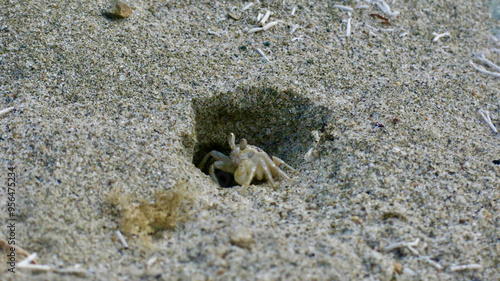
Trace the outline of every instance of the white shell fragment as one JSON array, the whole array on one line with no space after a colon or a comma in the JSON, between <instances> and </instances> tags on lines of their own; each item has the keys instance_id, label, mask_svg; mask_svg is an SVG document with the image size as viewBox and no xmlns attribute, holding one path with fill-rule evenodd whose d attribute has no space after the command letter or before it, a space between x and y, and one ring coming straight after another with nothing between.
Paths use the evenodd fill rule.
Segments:
<instances>
[{"instance_id":1,"label":"white shell fragment","mask_svg":"<svg viewBox=\"0 0 500 281\"><path fill-rule=\"evenodd\" d=\"M334 7L338 8L345 11L353 11L353 8L351 7L339 5L334 5Z\"/></svg>"},{"instance_id":2,"label":"white shell fragment","mask_svg":"<svg viewBox=\"0 0 500 281\"><path fill-rule=\"evenodd\" d=\"M466 265L452 266L450 267L450 271L454 272L458 271L471 270L475 270L480 269L483 267L479 264L468 264Z\"/></svg>"},{"instance_id":3,"label":"white shell fragment","mask_svg":"<svg viewBox=\"0 0 500 281\"><path fill-rule=\"evenodd\" d=\"M268 9L262 18L259 22L258 25L263 26L264 26L266 21L268 20L271 13Z\"/></svg>"},{"instance_id":4,"label":"white shell fragment","mask_svg":"<svg viewBox=\"0 0 500 281\"><path fill-rule=\"evenodd\" d=\"M275 21L271 22L267 24L263 27L262 28L264 31L267 30L272 27L278 24L278 21Z\"/></svg>"},{"instance_id":5,"label":"white shell fragment","mask_svg":"<svg viewBox=\"0 0 500 281\"><path fill-rule=\"evenodd\" d=\"M14 107L10 107L5 109L4 109L0 111L0 117L2 117L6 115L11 111L15 108Z\"/></svg>"},{"instance_id":6,"label":"white shell fragment","mask_svg":"<svg viewBox=\"0 0 500 281\"><path fill-rule=\"evenodd\" d=\"M259 28L253 28L247 31L248 34L253 33L259 32L265 30L261 27L257 27Z\"/></svg>"}]
</instances>

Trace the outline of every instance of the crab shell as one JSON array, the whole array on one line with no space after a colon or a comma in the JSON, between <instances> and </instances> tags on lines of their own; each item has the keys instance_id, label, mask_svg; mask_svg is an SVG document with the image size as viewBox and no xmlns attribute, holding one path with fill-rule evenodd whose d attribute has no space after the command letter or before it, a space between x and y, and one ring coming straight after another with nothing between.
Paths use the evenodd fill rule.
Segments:
<instances>
[{"instance_id":1,"label":"crab shell","mask_svg":"<svg viewBox=\"0 0 500 281\"><path fill-rule=\"evenodd\" d=\"M246 140L242 139L238 145L235 144L235 136L231 133L229 137L229 144L232 150L230 156L231 161L236 167L233 174L236 182L242 186L246 186L250 184L253 179L261 180L265 178L270 181L273 188L276 189L276 188L273 178L279 175L290 181L292 180L279 168L280 163L292 170L295 170L282 160L276 157L271 158L265 151L258 147L253 145L248 145Z\"/></svg>"},{"instance_id":2,"label":"crab shell","mask_svg":"<svg viewBox=\"0 0 500 281\"><path fill-rule=\"evenodd\" d=\"M262 160L267 166L268 164L266 160L270 159L268 155L261 149L255 146L247 145L243 151L240 151L240 146L231 152L231 160L235 163L237 167L234 173L234 178L237 183L241 185L245 185L249 181L251 181L250 177L252 177L252 170L255 170L253 176L258 180L262 180L264 177L265 171L261 163ZM275 175L271 169L271 173L274 177Z\"/></svg>"},{"instance_id":3,"label":"crab shell","mask_svg":"<svg viewBox=\"0 0 500 281\"><path fill-rule=\"evenodd\" d=\"M246 140L242 139L238 145L235 144L235 135L231 133L228 140L231 150L229 157L215 150L206 154L198 166L202 170L211 156L216 160L209 167L209 174L215 182L219 182L215 173L215 169L221 170L233 174L235 181L243 187L249 186L254 178L258 180L267 179L270 183L272 187L276 190L274 179L277 175L292 182L289 176L280 169L280 166L284 166L290 170L295 171L296 170L277 157L273 156L272 158L263 150L256 146L248 145Z\"/></svg>"}]
</instances>

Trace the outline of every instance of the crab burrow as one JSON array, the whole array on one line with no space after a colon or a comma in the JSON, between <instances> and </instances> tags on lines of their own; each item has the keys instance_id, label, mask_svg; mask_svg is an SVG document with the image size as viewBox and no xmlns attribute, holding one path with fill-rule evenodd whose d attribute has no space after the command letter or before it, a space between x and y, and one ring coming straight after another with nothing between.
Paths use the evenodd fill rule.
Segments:
<instances>
[{"instance_id":1,"label":"crab burrow","mask_svg":"<svg viewBox=\"0 0 500 281\"><path fill-rule=\"evenodd\" d=\"M312 131L321 129L331 117L331 113L324 107L315 105L305 97L291 90L284 91L268 88L244 88L233 92L216 94L210 97L202 97L193 99L192 105L195 116L195 122L196 142L193 148L193 164L198 167L203 160L204 156L214 150L229 156L232 150L228 144L228 136L232 133L251 144L259 147L272 156L278 157L295 168L299 168L305 154L313 142L311 135ZM214 170L220 186L225 187L239 185L234 179L233 175L222 170ZM212 163L208 163L200 168L209 175L209 168Z\"/></svg>"}]
</instances>

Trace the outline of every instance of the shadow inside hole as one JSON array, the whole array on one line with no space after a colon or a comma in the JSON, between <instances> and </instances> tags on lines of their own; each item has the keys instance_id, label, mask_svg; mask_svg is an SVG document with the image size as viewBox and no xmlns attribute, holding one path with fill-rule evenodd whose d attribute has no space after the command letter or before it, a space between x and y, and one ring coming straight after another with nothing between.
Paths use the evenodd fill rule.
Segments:
<instances>
[{"instance_id":1,"label":"shadow inside hole","mask_svg":"<svg viewBox=\"0 0 500 281\"><path fill-rule=\"evenodd\" d=\"M224 171L218 170L215 173L218 180L218 184L222 187L229 187L237 185L232 174Z\"/></svg>"},{"instance_id":2,"label":"shadow inside hole","mask_svg":"<svg viewBox=\"0 0 500 281\"><path fill-rule=\"evenodd\" d=\"M193 163L197 166L205 155L214 149L228 156L231 152L228 142L228 137L231 132L235 134L237 144L243 138L247 139L248 144L255 145L261 148L271 156L277 156L293 167L297 168L303 159L304 155L314 142L310 131L321 130L331 118L331 113L327 108L314 105L306 98L292 91L279 91L268 88L249 88L227 93L223 93L207 98L195 98L192 104L195 115L195 129L197 142L194 148ZM204 172L208 173L209 164L202 168Z\"/></svg>"}]
</instances>

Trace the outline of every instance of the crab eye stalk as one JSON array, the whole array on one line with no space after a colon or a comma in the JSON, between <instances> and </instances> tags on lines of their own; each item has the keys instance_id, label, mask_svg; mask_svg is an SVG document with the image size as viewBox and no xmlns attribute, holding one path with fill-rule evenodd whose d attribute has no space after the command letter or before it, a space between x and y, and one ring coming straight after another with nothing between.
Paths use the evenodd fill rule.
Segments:
<instances>
[{"instance_id":1,"label":"crab eye stalk","mask_svg":"<svg viewBox=\"0 0 500 281\"><path fill-rule=\"evenodd\" d=\"M228 138L228 142L230 146L231 150L234 150L236 145L235 144L235 135L232 133L231 132Z\"/></svg>"},{"instance_id":2,"label":"crab eye stalk","mask_svg":"<svg viewBox=\"0 0 500 281\"><path fill-rule=\"evenodd\" d=\"M239 146L241 150L243 150L247 147L247 143L246 139L241 139L243 140L240 140Z\"/></svg>"}]
</instances>

